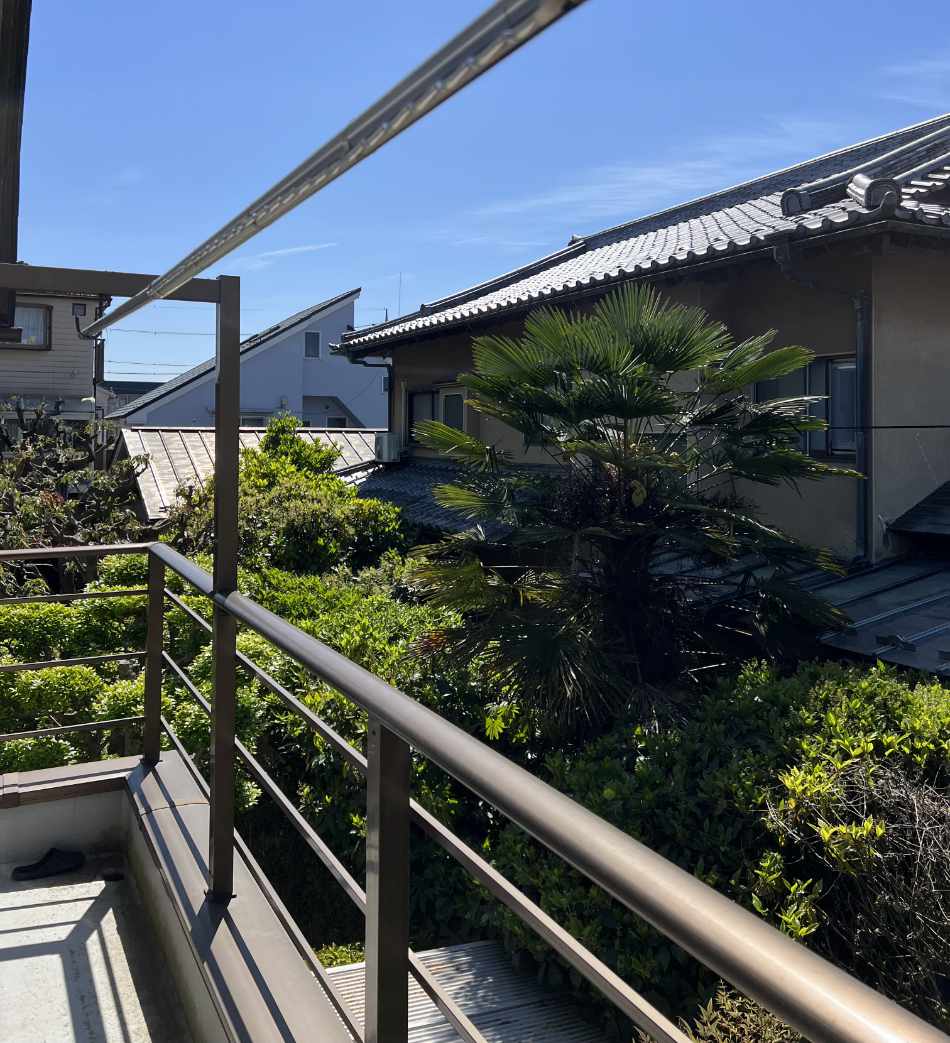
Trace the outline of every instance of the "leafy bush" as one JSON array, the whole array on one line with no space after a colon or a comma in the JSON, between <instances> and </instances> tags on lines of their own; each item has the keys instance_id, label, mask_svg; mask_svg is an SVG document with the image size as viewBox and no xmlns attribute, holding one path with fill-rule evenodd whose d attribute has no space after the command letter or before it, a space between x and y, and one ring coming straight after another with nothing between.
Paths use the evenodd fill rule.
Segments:
<instances>
[{"instance_id":1,"label":"leafy bush","mask_svg":"<svg viewBox=\"0 0 950 1043\"><path fill-rule=\"evenodd\" d=\"M29 416L20 401L13 404L19 429L18 439L12 440L6 429L0 432L0 447L4 450L0 463L0 544L4 549L121 542L138 538L144 529L136 516L136 477L145 466L145 457L117 460L106 471L95 467L96 453L111 454L119 435L114 424L99 422L77 427L39 407ZM85 564L77 561L0 565L0 589L7 593L81 588L87 576Z\"/></svg>"},{"instance_id":2,"label":"leafy bush","mask_svg":"<svg viewBox=\"0 0 950 1043\"><path fill-rule=\"evenodd\" d=\"M771 667L755 663L704 699L688 720L622 725L586 748L549 754L538 769L553 785L729 896L758 911L779 927L931 1020L948 1026L946 967L950 966L948 787L950 783L950 698L941 683L909 680L890 668L805 665L792 677L779 678ZM680 950L510 825L493 844L495 864L632 984L664 1008L683 1016L704 1000L716 983ZM529 952L549 974L562 975L546 947L504 910L494 914L513 948ZM911 827L915 809L922 815L919 826Z\"/></svg>"},{"instance_id":3,"label":"leafy bush","mask_svg":"<svg viewBox=\"0 0 950 1043\"><path fill-rule=\"evenodd\" d=\"M344 966L355 963L362 962L365 958L365 952L362 945L352 943L324 945L316 951L316 956L324 967L331 967Z\"/></svg>"},{"instance_id":4,"label":"leafy bush","mask_svg":"<svg viewBox=\"0 0 950 1043\"><path fill-rule=\"evenodd\" d=\"M698 1043L805 1043L804 1038L746 997L721 984L714 996L701 1009L692 1026L683 1025L691 1039Z\"/></svg>"},{"instance_id":5,"label":"leafy bush","mask_svg":"<svg viewBox=\"0 0 950 1043\"><path fill-rule=\"evenodd\" d=\"M0 744L0 773L13 772L24 772L55 767L73 762L79 757L76 750L67 740L53 735L29 739L16 739Z\"/></svg>"},{"instance_id":6,"label":"leafy bush","mask_svg":"<svg viewBox=\"0 0 950 1043\"><path fill-rule=\"evenodd\" d=\"M283 416L272 421L258 449L243 450L241 461L240 494L241 506L239 529L241 558L246 567L276 567L297 572L320 573L341 565L353 570L375 565L387 550L406 548L398 507L381 501L359 498L355 490L327 472L337 454L336 449L304 442L293 433L297 421ZM210 552L213 547L213 482L203 489L184 493L170 518L170 539L182 553Z\"/></svg>"},{"instance_id":7,"label":"leafy bush","mask_svg":"<svg viewBox=\"0 0 950 1043\"><path fill-rule=\"evenodd\" d=\"M143 712L143 678L115 680L103 676L104 672L115 673L114 666L100 673L88 666L63 666L34 671L0 673L0 731L16 732L51 726L136 716ZM139 728L135 725L107 731L67 733L59 736L12 740L0 746L0 771L25 771L128 754L139 750Z\"/></svg>"}]
</instances>

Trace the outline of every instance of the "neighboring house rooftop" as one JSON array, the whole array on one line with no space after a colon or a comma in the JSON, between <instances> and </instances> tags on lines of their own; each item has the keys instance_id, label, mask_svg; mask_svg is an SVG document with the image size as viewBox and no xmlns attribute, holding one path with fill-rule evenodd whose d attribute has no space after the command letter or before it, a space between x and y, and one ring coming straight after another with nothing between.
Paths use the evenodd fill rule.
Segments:
<instances>
[{"instance_id":1,"label":"neighboring house rooftop","mask_svg":"<svg viewBox=\"0 0 950 1043\"><path fill-rule=\"evenodd\" d=\"M157 389L164 384L160 381L153 381L110 379L101 380L98 386L108 390L117 395L135 395L140 396Z\"/></svg>"},{"instance_id":2,"label":"neighboring house rooftop","mask_svg":"<svg viewBox=\"0 0 950 1043\"><path fill-rule=\"evenodd\" d=\"M526 266L422 307L415 313L343 336L342 351L355 355L379 352L381 347L428 332L530 306L547 299L618 281L742 254L790 241L890 219L913 224L950 227L950 113L834 152L654 214L591 235L572 238L565 248Z\"/></svg>"},{"instance_id":3,"label":"neighboring house rooftop","mask_svg":"<svg viewBox=\"0 0 950 1043\"><path fill-rule=\"evenodd\" d=\"M203 487L214 471L215 433L213 428L130 427L120 431L119 450L131 456L148 455L148 464L137 480L140 496L148 519L153 522L167 517L181 487ZM375 430L362 428L345 430L301 428L297 431L298 436L312 442L332 443L340 449L341 454L334 472L345 479L356 480L357 474L374 465L374 446ZM241 448L257 448L266 428L241 428L240 435Z\"/></svg>"},{"instance_id":4,"label":"neighboring house rooftop","mask_svg":"<svg viewBox=\"0 0 950 1043\"><path fill-rule=\"evenodd\" d=\"M296 326L322 313L330 311L358 296L361 288L355 288L302 310L273 325L241 342L240 351L243 355L258 348ZM144 394L111 413L110 417L125 417L157 402L173 392L213 372L216 360L212 357Z\"/></svg>"}]
</instances>

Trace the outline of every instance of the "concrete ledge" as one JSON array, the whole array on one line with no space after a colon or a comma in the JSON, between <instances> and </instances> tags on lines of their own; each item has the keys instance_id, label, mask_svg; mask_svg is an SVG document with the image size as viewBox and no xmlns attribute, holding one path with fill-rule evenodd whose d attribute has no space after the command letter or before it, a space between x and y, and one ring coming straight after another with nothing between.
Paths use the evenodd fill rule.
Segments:
<instances>
[{"instance_id":1,"label":"concrete ledge","mask_svg":"<svg viewBox=\"0 0 950 1043\"><path fill-rule=\"evenodd\" d=\"M31 861L51 846L71 846L83 850L124 849L154 930L179 991L186 1018L195 1039L207 1043L301 1043L313 1040L329 1043L353 1043L326 994L305 963L239 852L235 854L235 896L227 906L209 902L206 897L210 807L184 762L175 752L164 752L157 766L145 767L136 757L0 776L0 861Z\"/></svg>"}]
</instances>

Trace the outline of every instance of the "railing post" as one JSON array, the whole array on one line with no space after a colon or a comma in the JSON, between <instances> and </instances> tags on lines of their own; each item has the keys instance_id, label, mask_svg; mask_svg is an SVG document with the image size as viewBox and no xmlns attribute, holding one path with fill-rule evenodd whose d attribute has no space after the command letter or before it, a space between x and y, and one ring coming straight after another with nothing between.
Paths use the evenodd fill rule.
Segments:
<instances>
[{"instance_id":1,"label":"railing post","mask_svg":"<svg viewBox=\"0 0 950 1043\"><path fill-rule=\"evenodd\" d=\"M218 280L215 399L214 546L213 586L215 597L227 596L237 589L238 543L238 490L240 403L240 283L238 278L222 276ZM220 902L228 902L233 894L235 750L236 620L216 603L213 610L212 646L214 665L214 691L212 725L210 802L211 806L209 899Z\"/></svg>"},{"instance_id":2,"label":"railing post","mask_svg":"<svg viewBox=\"0 0 950 1043\"><path fill-rule=\"evenodd\" d=\"M365 987L365 1043L405 1043L408 1027L409 872L409 798L410 754L406 743L371 717L368 723L367 756L367 787Z\"/></svg>"},{"instance_id":3,"label":"railing post","mask_svg":"<svg viewBox=\"0 0 950 1043\"><path fill-rule=\"evenodd\" d=\"M165 564L150 552L148 556L147 617L143 743L143 759L146 764L155 764L159 761L161 740L161 706L164 630L164 604Z\"/></svg>"}]
</instances>

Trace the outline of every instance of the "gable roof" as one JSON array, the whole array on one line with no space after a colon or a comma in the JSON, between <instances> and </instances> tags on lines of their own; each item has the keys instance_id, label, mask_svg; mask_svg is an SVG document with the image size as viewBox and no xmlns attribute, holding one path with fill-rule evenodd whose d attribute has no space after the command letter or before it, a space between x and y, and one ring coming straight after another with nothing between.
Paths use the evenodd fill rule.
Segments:
<instances>
[{"instance_id":1,"label":"gable roof","mask_svg":"<svg viewBox=\"0 0 950 1043\"><path fill-rule=\"evenodd\" d=\"M322 313L330 311L356 297L360 294L361 288L357 287L294 314L241 342L240 351L241 355L256 349L298 325ZM175 391L214 372L216 360L212 357L144 394L109 414L109 418L127 416L147 406L151 405Z\"/></svg>"},{"instance_id":2,"label":"gable roof","mask_svg":"<svg viewBox=\"0 0 950 1043\"><path fill-rule=\"evenodd\" d=\"M548 297L582 291L586 288L707 261L803 237L823 234L885 218L950 227L950 206L940 194L950 183L950 113L862 142L675 207L585 236L572 238L564 248L540 260L430 304L423 304L417 312L370 328L343 335L341 350L354 355L366 354L422 333L532 305Z\"/></svg>"},{"instance_id":3,"label":"gable roof","mask_svg":"<svg viewBox=\"0 0 950 1043\"><path fill-rule=\"evenodd\" d=\"M182 427L129 427L120 432L119 449L130 457L147 455L148 463L137 479L138 490L148 521L154 521L167 517L182 487L202 487L214 471L215 453L215 432L213 428ZM297 436L309 441L335 444L341 453L333 472L346 480L375 464L374 440L376 429L328 429L298 428ZM266 428L241 428L239 433L241 448L257 448Z\"/></svg>"}]
</instances>

